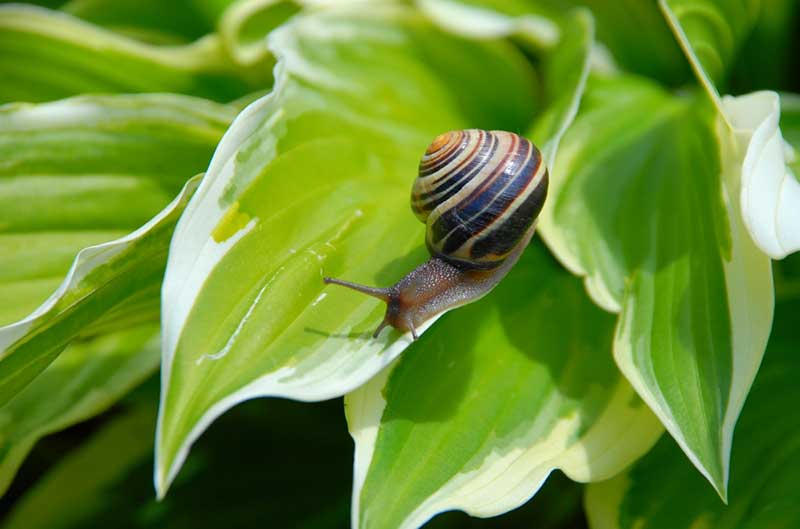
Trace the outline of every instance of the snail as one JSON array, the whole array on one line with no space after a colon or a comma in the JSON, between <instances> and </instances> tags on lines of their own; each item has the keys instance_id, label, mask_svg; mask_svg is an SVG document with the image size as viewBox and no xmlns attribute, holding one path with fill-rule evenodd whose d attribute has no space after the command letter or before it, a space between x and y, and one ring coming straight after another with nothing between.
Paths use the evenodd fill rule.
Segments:
<instances>
[{"instance_id":1,"label":"snail","mask_svg":"<svg viewBox=\"0 0 800 529\"><path fill-rule=\"evenodd\" d=\"M419 172L411 191L411 209L426 226L426 245L432 257L389 288L376 288L328 277L323 278L324 283L340 285L383 300L387 305L385 316L373 335L375 339L388 324L404 332L410 332L416 341L419 326L439 313L467 304L484 296L506 275L517 261L533 235L537 217L545 201L548 183L548 174L540 152L530 141L510 132L470 129L442 133L429 145L419 164Z\"/></svg>"}]
</instances>

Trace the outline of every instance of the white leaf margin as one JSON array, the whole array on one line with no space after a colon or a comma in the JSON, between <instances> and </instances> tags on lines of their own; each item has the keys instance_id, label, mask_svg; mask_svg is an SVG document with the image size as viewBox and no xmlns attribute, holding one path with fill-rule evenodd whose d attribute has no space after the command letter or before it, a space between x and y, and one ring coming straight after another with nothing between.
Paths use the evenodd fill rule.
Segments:
<instances>
[{"instance_id":1,"label":"white leaf margin","mask_svg":"<svg viewBox=\"0 0 800 529\"><path fill-rule=\"evenodd\" d=\"M785 148L779 125L780 117L780 97L775 91L761 91L737 97L727 95L721 98L712 81L705 71L680 23L679 18L669 5L667 0L659 0L659 5L698 79L717 109L720 116L735 137L741 153L741 190L739 198L741 212L748 232L759 248L773 259L781 259L800 249L800 185L787 164L792 161L793 153Z\"/></svg>"},{"instance_id":2,"label":"white leaf margin","mask_svg":"<svg viewBox=\"0 0 800 529\"><path fill-rule=\"evenodd\" d=\"M162 289L162 359L160 409L156 433L156 453L153 478L158 497L162 499L187 457L192 445L213 421L240 402L259 397L280 397L309 402L335 398L351 392L366 383L395 359L414 341L409 332L389 343L388 334L360 346L348 356L361 358L360 364L340 377L331 377L331 367L327 363L304 373L301 379L295 375L296 368L285 367L256 379L218 402L203 414L183 439L173 460L167 465L161 444L168 389L178 341L207 276L238 241L257 225L259 219L255 218L225 241L218 243L208 236L228 210L209 197L220 197L235 175L237 150L260 129L284 117L281 96L287 85L289 74L316 80L322 83L342 83L339 79L311 69L295 51L292 28L298 25L315 23L314 19L296 15L291 22L270 33L266 40L267 48L277 59L274 71L275 82L271 92L250 104L236 117L218 145L205 176L178 222L170 247L166 273ZM543 149L546 157L554 158L558 142L575 116L584 91L591 58L587 52L582 69L580 80L560 128ZM275 157L275 143L260 146L262 157ZM424 323L416 332L420 335L433 325L443 312ZM594 25L590 15L583 11L591 32L589 42L594 42ZM321 1L314 9L324 10L327 4Z\"/></svg>"},{"instance_id":3,"label":"white leaf margin","mask_svg":"<svg viewBox=\"0 0 800 529\"><path fill-rule=\"evenodd\" d=\"M282 397L307 402L320 401L339 397L361 386L383 369L414 341L408 332L391 342L388 334L360 345L343 356L358 357L358 365L349 370L343 369L344 377L331 377L331 364L323 363L298 378L294 367L284 367L260 377L219 401L205 412L183 439L175 456L167 469L161 441L171 371L179 338L208 274L237 242L256 226L260 219L255 218L225 241L217 243L209 235L228 210L210 197L220 197L235 175L238 150L256 131L285 116L280 97L287 84L289 71L307 73L308 67L300 56L293 53L291 28L288 24L269 34L268 45L278 59L274 70L275 84L271 92L247 106L235 119L217 147L206 174L179 221L171 242L165 278L162 289L162 361L160 402L155 444L154 483L158 497L163 498L186 459L192 445L214 420L239 403L257 397ZM443 314L438 314L416 329L418 334L424 333ZM275 143L261 146L265 157L275 157Z\"/></svg>"},{"instance_id":4,"label":"white leaf margin","mask_svg":"<svg viewBox=\"0 0 800 529\"><path fill-rule=\"evenodd\" d=\"M504 38L511 35L517 35L527 38L530 42L539 47L548 48L556 44L560 37L560 29L553 21L543 16L532 14L517 16L510 16L488 9L464 4L456 0L417 0L417 5L428 17L443 29L459 35L476 38Z\"/></svg>"},{"instance_id":5,"label":"white leaf margin","mask_svg":"<svg viewBox=\"0 0 800 529\"><path fill-rule=\"evenodd\" d=\"M461 510L472 516L484 518L500 515L521 506L536 494L553 470L559 469L574 481L585 483L611 478L649 451L662 434L663 428L656 416L639 400L630 384L620 375L604 409L587 431L577 437L582 419L577 413L560 418L547 436L532 444L525 444L526 432L519 432L520 444L504 451L492 451L474 470L454 476L411 513L400 525L398 529L417 529L438 513L453 510ZM345 397L345 410L349 429L355 442L353 494L351 504L351 529L360 529L360 496L374 452L383 412L386 406L383 391L396 361L365 385ZM531 426L532 431L544 422L540 416Z\"/></svg>"},{"instance_id":6,"label":"white leaf margin","mask_svg":"<svg viewBox=\"0 0 800 529\"><path fill-rule=\"evenodd\" d=\"M185 72L204 71L209 68L224 68L224 58L220 51L219 36L213 34L205 36L191 43L177 46L156 46L140 42L97 26L64 12L51 10L41 6L18 3L0 5L0 29L9 27L31 33L54 37L84 47L91 47L99 50L108 49L153 61Z\"/></svg>"},{"instance_id":7,"label":"white leaf margin","mask_svg":"<svg viewBox=\"0 0 800 529\"><path fill-rule=\"evenodd\" d=\"M58 302L71 289L77 287L84 278L95 269L107 263L133 243L145 237L168 217L188 201L200 180L200 174L189 180L175 199L154 217L138 229L121 238L104 243L87 247L78 252L66 276L54 293L35 310L23 319L0 328L0 362L8 356L10 348L49 316ZM50 104L58 106L59 110L67 113L59 117L64 117L70 113L81 109L81 103L71 100ZM71 107L77 104L76 109Z\"/></svg>"},{"instance_id":8,"label":"white leaf margin","mask_svg":"<svg viewBox=\"0 0 800 529\"><path fill-rule=\"evenodd\" d=\"M606 409L593 426L581 438L573 440L577 425L573 420L561 420L549 437L532 446L501 454L493 453L476 469L467 474L456 475L405 519L399 529L414 529L421 526L438 513L451 510L461 510L473 516L486 518L499 515L519 507L536 494L553 470L560 469L574 481L587 482L608 479L646 453L662 434L663 428L655 415L646 410L644 414L629 405L636 395L630 385L622 377ZM482 9L465 6L453 0L418 0L418 5L443 29L474 38L506 37L521 33L542 47L553 47L561 36L558 26L543 17L521 17L517 19ZM354 479L351 507L351 528L360 528L360 496L374 452L382 415L386 405L382 390L398 360L396 359L367 383L345 396L345 409L349 429L355 444L353 475ZM583 64L579 81L563 121L543 148L543 155L549 167L553 167L559 143L569 126L576 117L590 70L616 71L613 61L606 60L594 41L594 20L587 11L577 10L589 30L590 49ZM629 444L619 440L610 451L609 435L616 442L618 431L608 427L621 417L629 426L623 439L636 438L645 442Z\"/></svg>"}]
</instances>

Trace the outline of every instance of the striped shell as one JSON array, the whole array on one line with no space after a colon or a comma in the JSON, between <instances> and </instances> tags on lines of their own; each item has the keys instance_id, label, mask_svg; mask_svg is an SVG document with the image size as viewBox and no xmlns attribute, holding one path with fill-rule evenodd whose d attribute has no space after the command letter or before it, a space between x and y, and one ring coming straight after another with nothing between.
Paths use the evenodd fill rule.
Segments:
<instances>
[{"instance_id":1,"label":"striped shell","mask_svg":"<svg viewBox=\"0 0 800 529\"><path fill-rule=\"evenodd\" d=\"M533 231L536 219L545 201L548 181L547 171L539 151L530 141L510 132L470 129L444 133L436 138L428 147L419 165L419 174L413 185L411 200L412 211L427 225L426 243L431 254L454 264L473 269L491 269L499 266L512 250Z\"/></svg>"}]
</instances>

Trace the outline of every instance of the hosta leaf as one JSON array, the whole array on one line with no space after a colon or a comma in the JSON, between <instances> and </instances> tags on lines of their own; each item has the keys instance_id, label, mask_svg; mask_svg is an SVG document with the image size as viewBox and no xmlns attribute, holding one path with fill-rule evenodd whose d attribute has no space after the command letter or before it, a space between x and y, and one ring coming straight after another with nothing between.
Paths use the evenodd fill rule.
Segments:
<instances>
[{"instance_id":1,"label":"hosta leaf","mask_svg":"<svg viewBox=\"0 0 800 529\"><path fill-rule=\"evenodd\" d=\"M303 0L240 0L233 3L230 8L225 11L219 23L219 33L227 50L235 60L242 64L252 64L271 56L270 52L264 42L265 36L301 10Z\"/></svg>"},{"instance_id":2,"label":"hosta leaf","mask_svg":"<svg viewBox=\"0 0 800 529\"><path fill-rule=\"evenodd\" d=\"M544 84L541 96L547 107L526 136L547 141L540 145L547 167L552 167L559 142L576 115L588 75L590 58L594 41L594 22L590 12L580 9L575 9L561 17L546 9L536 9L537 4L522 0L518 2L501 2L499 6L491 2L480 2L478 6L455 0L417 0L420 7L438 24L452 32L474 38L499 37L515 37L551 50L543 60Z\"/></svg>"},{"instance_id":3,"label":"hosta leaf","mask_svg":"<svg viewBox=\"0 0 800 529\"><path fill-rule=\"evenodd\" d=\"M195 448L188 466L165 499L155 500L152 487L152 456L158 383L151 379L88 429L66 432L33 451L32 460L49 467L39 478L35 462L20 473L20 481L36 480L27 488L15 488L22 493L0 521L1 529L80 529L110 527L132 529L258 527L264 525L277 528L328 529L347 527L352 445L341 412L341 400L311 405L282 399L259 399L238 406L215 423ZM571 489L567 504L580 509L582 490ZM63 456L49 465L54 446ZM559 492L550 488L549 495Z\"/></svg>"},{"instance_id":4,"label":"hosta leaf","mask_svg":"<svg viewBox=\"0 0 800 529\"><path fill-rule=\"evenodd\" d=\"M590 9L596 19L598 40L608 47L614 58L625 70L641 74L673 85L681 83L691 76L691 72L682 58L680 48L675 42L655 1L627 0L568 0L567 4L576 4L583 5ZM562 4L565 0L547 0L554 4Z\"/></svg>"},{"instance_id":5,"label":"hosta leaf","mask_svg":"<svg viewBox=\"0 0 800 529\"><path fill-rule=\"evenodd\" d=\"M541 230L557 255L575 271L586 276L587 290L600 305L621 313L613 351L620 368L699 469L724 497L733 427L761 359L771 323L773 298L769 260L751 243L737 209L728 206L738 195L740 160L721 147L714 131L714 116L701 100L674 98L649 83L632 78L594 79L580 115L566 135L552 174L549 203L542 215Z\"/></svg>"},{"instance_id":6,"label":"hosta leaf","mask_svg":"<svg viewBox=\"0 0 800 529\"><path fill-rule=\"evenodd\" d=\"M759 18L761 6L760 0L659 0L660 7L701 82L710 93L717 94L716 84L724 82L744 41Z\"/></svg>"},{"instance_id":7,"label":"hosta leaf","mask_svg":"<svg viewBox=\"0 0 800 529\"><path fill-rule=\"evenodd\" d=\"M785 93L781 95L781 120L780 125L784 135L785 140L793 147L795 151L800 151L800 95Z\"/></svg>"},{"instance_id":8,"label":"hosta leaf","mask_svg":"<svg viewBox=\"0 0 800 529\"><path fill-rule=\"evenodd\" d=\"M139 229L119 239L85 248L79 252L66 277L58 288L43 304L27 317L15 323L0 328L0 405L4 405L43 371L74 338L94 335L129 326L136 322L158 320L158 292L163 275L170 238L178 218L199 182L199 177L188 182L179 196L155 217Z\"/></svg>"},{"instance_id":9,"label":"hosta leaf","mask_svg":"<svg viewBox=\"0 0 800 529\"><path fill-rule=\"evenodd\" d=\"M702 84L718 100L717 89L730 84L742 91L785 88L791 81L793 50L797 18L800 14L800 4L793 0L659 0L661 9ZM765 60L765 53L769 53L769 60Z\"/></svg>"},{"instance_id":10,"label":"hosta leaf","mask_svg":"<svg viewBox=\"0 0 800 529\"><path fill-rule=\"evenodd\" d=\"M576 115L588 75L590 58L594 39L594 23L591 14L587 10L576 9L566 15L558 16L547 10L536 11L533 4L525 0L518 2L504 2L497 6L490 2L480 2L487 5L472 6L469 2L451 0L417 0L420 7L438 24L452 32L474 38L499 37L516 37L552 50L544 57L543 72L544 84L541 97L547 106L527 136L537 139L547 139L540 147L547 166L552 167L559 142ZM489 4L500 11L490 10Z\"/></svg>"},{"instance_id":11,"label":"hosta leaf","mask_svg":"<svg viewBox=\"0 0 800 529\"><path fill-rule=\"evenodd\" d=\"M0 283L0 325L11 323L29 314L58 287L80 248L119 238L148 221L180 191L188 177L204 169L218 141L234 114L233 109L194 98L161 95L84 97L42 105L8 105L0 110Z\"/></svg>"},{"instance_id":12,"label":"hosta leaf","mask_svg":"<svg viewBox=\"0 0 800 529\"><path fill-rule=\"evenodd\" d=\"M151 454L153 424L155 420L155 406L139 405L125 411L112 419L84 443L57 463L15 506L2 525L3 529L48 529L94 525L89 521L90 515L101 509L109 498L107 488ZM129 519L117 521L120 525L133 522Z\"/></svg>"},{"instance_id":13,"label":"hosta leaf","mask_svg":"<svg viewBox=\"0 0 800 529\"><path fill-rule=\"evenodd\" d=\"M174 92L205 97L220 101L229 101L270 84L269 70L250 80L242 80L242 73L224 52L218 37L213 34L185 46L155 46L113 33L68 15L33 6L15 4L0 6L0 76L4 80L0 85L0 103L19 101L35 102L52 100L89 92Z\"/></svg>"},{"instance_id":14,"label":"hosta leaf","mask_svg":"<svg viewBox=\"0 0 800 529\"><path fill-rule=\"evenodd\" d=\"M609 481L589 485L585 504L592 529L636 529L789 528L800 526L800 505L797 501L797 492L800 488L800 411L795 404L800 400L800 386L796 383L800 369L800 358L797 354L797 314L800 307L797 302L777 304L776 323L762 366L740 418L732 454L732 469L729 505L724 505L682 459L680 451L669 438L665 438L630 471Z\"/></svg>"},{"instance_id":15,"label":"hosta leaf","mask_svg":"<svg viewBox=\"0 0 800 529\"><path fill-rule=\"evenodd\" d=\"M402 355L395 367L346 397L347 420L356 443L353 528L417 528L438 512L457 509L482 517L497 515L520 506L538 490L552 470L559 467L572 479L586 481L610 478L647 451L662 433L662 426L614 366L610 351L615 318L593 305L584 293L580 282L559 267L536 241L497 290L481 302L448 315Z\"/></svg>"},{"instance_id":16,"label":"hosta leaf","mask_svg":"<svg viewBox=\"0 0 800 529\"><path fill-rule=\"evenodd\" d=\"M65 428L102 412L157 369L160 357L160 344L157 324L151 323L84 341L75 341L36 379L0 409L0 496L5 491L26 455L41 437Z\"/></svg>"},{"instance_id":17,"label":"hosta leaf","mask_svg":"<svg viewBox=\"0 0 800 529\"><path fill-rule=\"evenodd\" d=\"M449 26L461 30L480 31L482 35L513 32L521 39L535 44L546 45L554 43L558 36L553 32L551 19L558 18L559 13L579 7L587 7L596 21L598 39L601 45L595 49L595 57L613 55L612 63L618 63L628 71L639 73L675 85L685 82L691 75L691 70L682 58L681 50L675 41L656 2L636 0L417 0L418 4L436 14ZM533 35L526 34L528 30L533 30Z\"/></svg>"},{"instance_id":18,"label":"hosta leaf","mask_svg":"<svg viewBox=\"0 0 800 529\"><path fill-rule=\"evenodd\" d=\"M379 6L366 13L343 7L295 18L270 36L270 47L279 59L275 92L246 109L222 141L207 176L176 231L164 287L164 331L163 390L157 446L156 485L162 494L181 466L191 444L216 417L240 401L257 396L274 395L304 400L326 399L353 390L391 362L410 343L410 337L387 331L376 341L369 337L382 316L381 302L338 288L323 288L322 273L375 285L392 283L427 257L423 246L424 228L409 212L408 193L422 151L435 135L445 130L472 127L525 131L533 114L536 91L529 65L520 53L505 41L468 39L443 33L416 13L401 7ZM497 86L503 86L503 97L497 97Z\"/></svg>"},{"instance_id":19,"label":"hosta leaf","mask_svg":"<svg viewBox=\"0 0 800 529\"><path fill-rule=\"evenodd\" d=\"M795 0L760 0L759 17L748 37L742 45L732 68L730 84L743 91L788 89L794 82L795 65L794 61L797 29L800 15L800 4ZM764 59L768 52L769 60Z\"/></svg>"},{"instance_id":20,"label":"hosta leaf","mask_svg":"<svg viewBox=\"0 0 800 529\"><path fill-rule=\"evenodd\" d=\"M171 204L167 204L180 190L188 176L204 167L233 110L202 100L177 95L84 97L40 105L9 105L0 109L0 259L0 294L3 299L0 334L0 402L5 403L43 369L76 335L88 336L141 321L157 319L160 283L172 228L194 188L193 182ZM144 223L148 223L130 235L124 235Z\"/></svg>"},{"instance_id":21,"label":"hosta leaf","mask_svg":"<svg viewBox=\"0 0 800 529\"><path fill-rule=\"evenodd\" d=\"M534 47L551 47L561 40L560 29L553 19L555 15L553 10L543 9L541 3L524 0L505 2L491 2L485 1L473 2L466 0L416 0L419 7L433 20L444 28L455 33L478 38L513 36Z\"/></svg>"},{"instance_id":22,"label":"hosta leaf","mask_svg":"<svg viewBox=\"0 0 800 529\"><path fill-rule=\"evenodd\" d=\"M788 145L785 154L785 160L795 179L800 179L800 95L783 93L780 97L781 110L780 121L780 129Z\"/></svg>"},{"instance_id":23,"label":"hosta leaf","mask_svg":"<svg viewBox=\"0 0 800 529\"><path fill-rule=\"evenodd\" d=\"M563 136L577 114L579 105L584 92L590 67L590 58L594 42L594 22L587 10L575 10L561 22L561 35L559 45L543 60L545 95L548 104L544 111L537 119L527 136L534 139L546 139L542 146L542 151L547 167L553 168L558 147Z\"/></svg>"},{"instance_id":24,"label":"hosta leaf","mask_svg":"<svg viewBox=\"0 0 800 529\"><path fill-rule=\"evenodd\" d=\"M737 193L745 225L750 235L761 250L774 258L781 258L800 248L800 186L787 169L779 122L780 108L778 93L760 92L745 96L720 98L715 83L734 59L736 49L757 18L759 3L751 0L741 0L689 2L684 0L661 0L661 6L699 79L717 107L721 118L730 130L720 132L727 157L740 160L741 183L737 183Z\"/></svg>"},{"instance_id":25,"label":"hosta leaf","mask_svg":"<svg viewBox=\"0 0 800 529\"><path fill-rule=\"evenodd\" d=\"M227 3L233 3L232 0L213 1L201 0L175 0L168 2L160 0L69 0L60 9L65 12L94 24L107 28L115 32L150 41L167 43L174 42L187 42L198 39L215 31L216 21Z\"/></svg>"}]
</instances>

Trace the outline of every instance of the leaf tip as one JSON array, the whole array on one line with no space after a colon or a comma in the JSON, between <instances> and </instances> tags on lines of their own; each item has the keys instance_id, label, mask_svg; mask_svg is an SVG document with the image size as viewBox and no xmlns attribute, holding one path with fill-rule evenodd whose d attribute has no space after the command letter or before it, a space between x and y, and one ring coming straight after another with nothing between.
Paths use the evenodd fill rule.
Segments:
<instances>
[{"instance_id":1,"label":"leaf tip","mask_svg":"<svg viewBox=\"0 0 800 529\"><path fill-rule=\"evenodd\" d=\"M163 500L169 488L170 483L166 478L160 458L156 455L154 467L153 482L157 501Z\"/></svg>"},{"instance_id":2,"label":"leaf tip","mask_svg":"<svg viewBox=\"0 0 800 529\"><path fill-rule=\"evenodd\" d=\"M727 507L728 503L728 491L727 474L723 479L719 480L713 480L711 483L721 500Z\"/></svg>"}]
</instances>

